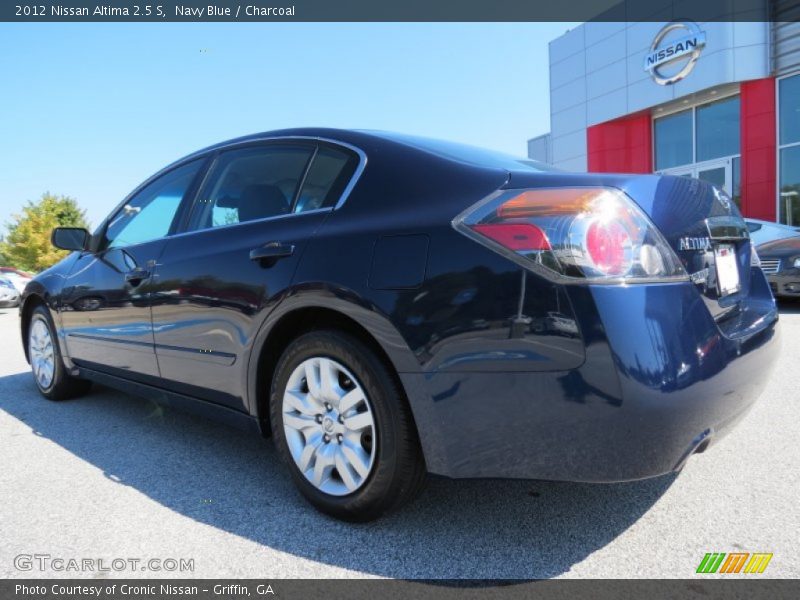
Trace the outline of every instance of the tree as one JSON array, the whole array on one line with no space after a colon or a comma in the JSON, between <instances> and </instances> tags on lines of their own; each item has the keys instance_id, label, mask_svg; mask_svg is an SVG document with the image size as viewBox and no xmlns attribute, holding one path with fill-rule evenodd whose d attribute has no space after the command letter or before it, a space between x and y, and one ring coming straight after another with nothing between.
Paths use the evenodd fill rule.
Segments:
<instances>
[{"instance_id":1,"label":"tree","mask_svg":"<svg viewBox=\"0 0 800 600\"><path fill-rule=\"evenodd\" d=\"M29 201L20 214L14 215L12 222L7 224L8 234L0 244L0 254L10 265L20 269L37 272L51 266L63 258L68 252L54 248L49 241L53 228L61 226L89 228L84 212L73 197L53 195L46 191L37 202Z\"/></svg>"}]
</instances>

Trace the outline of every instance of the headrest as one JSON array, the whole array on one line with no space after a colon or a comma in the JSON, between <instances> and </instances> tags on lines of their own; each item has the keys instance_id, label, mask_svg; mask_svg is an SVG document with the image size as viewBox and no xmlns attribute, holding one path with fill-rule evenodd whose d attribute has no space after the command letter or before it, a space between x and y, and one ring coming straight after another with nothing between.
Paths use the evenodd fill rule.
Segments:
<instances>
[{"instance_id":1,"label":"headrest","mask_svg":"<svg viewBox=\"0 0 800 600\"><path fill-rule=\"evenodd\" d=\"M289 207L285 196L277 186L265 184L257 184L245 187L238 203L238 214L240 222L250 221L289 213Z\"/></svg>"}]
</instances>

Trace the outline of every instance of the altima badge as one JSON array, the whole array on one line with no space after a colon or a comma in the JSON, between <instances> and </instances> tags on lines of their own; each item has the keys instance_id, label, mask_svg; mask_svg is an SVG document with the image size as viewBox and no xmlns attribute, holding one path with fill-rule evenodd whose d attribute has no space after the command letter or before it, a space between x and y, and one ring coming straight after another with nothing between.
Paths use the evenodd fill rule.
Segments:
<instances>
[{"instance_id":1,"label":"altima badge","mask_svg":"<svg viewBox=\"0 0 800 600\"><path fill-rule=\"evenodd\" d=\"M711 240L707 237L682 237L679 242L679 249L682 251L687 250L694 251L703 250L703 251L711 249Z\"/></svg>"}]
</instances>

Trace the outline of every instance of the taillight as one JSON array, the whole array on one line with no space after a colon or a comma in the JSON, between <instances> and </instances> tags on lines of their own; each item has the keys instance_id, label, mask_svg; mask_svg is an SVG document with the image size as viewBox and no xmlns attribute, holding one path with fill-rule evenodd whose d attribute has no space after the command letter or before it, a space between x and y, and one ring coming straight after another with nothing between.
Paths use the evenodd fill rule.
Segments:
<instances>
[{"instance_id":1,"label":"taillight","mask_svg":"<svg viewBox=\"0 0 800 600\"><path fill-rule=\"evenodd\" d=\"M473 225L473 230L499 243L509 249L516 251L541 251L550 249L549 243L543 231L535 225L527 223L489 223Z\"/></svg>"},{"instance_id":2,"label":"taillight","mask_svg":"<svg viewBox=\"0 0 800 600\"><path fill-rule=\"evenodd\" d=\"M587 228L586 237L586 249L594 267L599 271L607 275L623 275L630 270L633 259L634 250L631 238L624 226L617 222L610 222L606 223L595 221Z\"/></svg>"},{"instance_id":3,"label":"taillight","mask_svg":"<svg viewBox=\"0 0 800 600\"><path fill-rule=\"evenodd\" d=\"M617 188L556 188L501 191L472 207L453 221L456 229L516 261L553 279L600 282L639 282L670 279L686 279L687 275L677 256L643 211L627 196Z\"/></svg>"}]
</instances>

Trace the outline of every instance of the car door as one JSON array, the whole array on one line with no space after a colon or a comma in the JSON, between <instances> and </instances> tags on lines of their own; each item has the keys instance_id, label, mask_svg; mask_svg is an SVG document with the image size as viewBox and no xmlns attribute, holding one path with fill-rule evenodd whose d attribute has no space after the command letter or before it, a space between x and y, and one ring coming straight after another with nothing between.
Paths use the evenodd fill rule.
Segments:
<instances>
[{"instance_id":1,"label":"car door","mask_svg":"<svg viewBox=\"0 0 800 600\"><path fill-rule=\"evenodd\" d=\"M269 141L221 151L217 156L197 196L187 232L170 239L158 266L158 280L153 299L154 338L161 375L171 389L239 409L244 409L248 351L267 310L289 286L307 241L323 222L360 163L358 155L347 149L319 146L313 141Z\"/></svg>"},{"instance_id":2,"label":"car door","mask_svg":"<svg viewBox=\"0 0 800 600\"><path fill-rule=\"evenodd\" d=\"M98 234L97 251L83 253L76 261L64 283L61 296L60 315L68 354L76 364L135 378L146 376L157 377L159 373L154 348L150 305L154 268L166 242L166 236L176 225L182 206L188 200L203 163L202 158L180 166L156 178L130 197L105 223Z\"/></svg>"}]
</instances>

